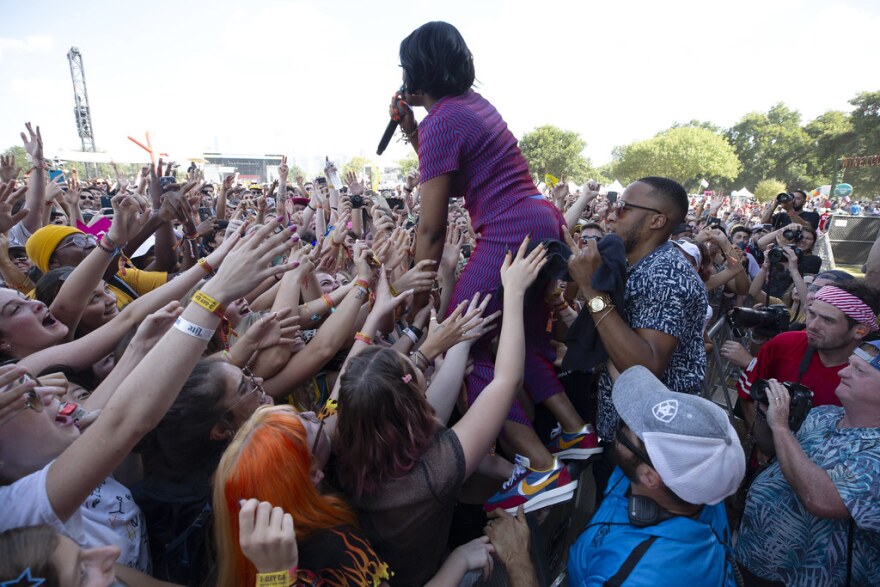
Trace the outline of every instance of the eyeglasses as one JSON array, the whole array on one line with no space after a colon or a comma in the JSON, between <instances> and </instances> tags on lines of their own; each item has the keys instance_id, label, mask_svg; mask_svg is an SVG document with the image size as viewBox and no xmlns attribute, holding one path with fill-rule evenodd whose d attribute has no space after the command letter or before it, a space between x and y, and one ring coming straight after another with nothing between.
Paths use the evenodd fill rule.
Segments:
<instances>
[{"instance_id":1,"label":"eyeglasses","mask_svg":"<svg viewBox=\"0 0 880 587\"><path fill-rule=\"evenodd\" d=\"M645 451L638 447L625 435L623 430L626 426L623 420L619 420L617 430L615 437L615 440L621 444L636 456L640 460L653 468L653 465L650 458Z\"/></svg>"},{"instance_id":2,"label":"eyeglasses","mask_svg":"<svg viewBox=\"0 0 880 587\"><path fill-rule=\"evenodd\" d=\"M24 411L28 409L38 413L43 412L45 405L35 389L31 389L24 393L25 406L16 411L0 422L0 426L7 424ZM16 381L5 388L3 392L9 391L15 387L23 384L29 381L35 381L37 386L42 386L39 380L31 377L30 375L25 374Z\"/></svg>"},{"instance_id":3,"label":"eyeglasses","mask_svg":"<svg viewBox=\"0 0 880 587\"><path fill-rule=\"evenodd\" d=\"M75 234L70 236L66 242L58 246L55 250L56 252L72 245L85 249L88 248L94 248L97 244L97 240L95 236L88 234Z\"/></svg>"},{"instance_id":4,"label":"eyeglasses","mask_svg":"<svg viewBox=\"0 0 880 587\"><path fill-rule=\"evenodd\" d=\"M255 393L259 393L259 404L265 403L266 395L265 390L257 380L252 371L247 367L243 367L241 371L249 381L251 388L245 393L224 412L221 418L225 418L227 414L228 414L241 403L251 397Z\"/></svg>"},{"instance_id":5,"label":"eyeglasses","mask_svg":"<svg viewBox=\"0 0 880 587\"><path fill-rule=\"evenodd\" d=\"M659 214L665 214L665 213L657 209L634 204L621 199L618 199L611 207L611 211L616 212L620 216L628 209L637 209L649 211Z\"/></svg>"},{"instance_id":6,"label":"eyeglasses","mask_svg":"<svg viewBox=\"0 0 880 587\"><path fill-rule=\"evenodd\" d=\"M583 235L581 236L581 240L584 244L585 243L590 240L600 241L599 240L603 237L592 235Z\"/></svg>"}]
</instances>

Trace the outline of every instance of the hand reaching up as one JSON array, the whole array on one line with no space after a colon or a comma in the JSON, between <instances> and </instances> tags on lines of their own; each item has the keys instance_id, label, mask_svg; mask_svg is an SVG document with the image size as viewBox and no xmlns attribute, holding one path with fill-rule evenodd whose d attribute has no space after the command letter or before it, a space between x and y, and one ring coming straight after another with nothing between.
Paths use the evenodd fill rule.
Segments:
<instances>
[{"instance_id":1,"label":"hand reaching up","mask_svg":"<svg viewBox=\"0 0 880 587\"><path fill-rule=\"evenodd\" d=\"M298 565L298 554L293 517L278 507L273 508L272 504L254 499L242 500L239 515L239 543L243 553L254 565L259 573L286 571Z\"/></svg>"},{"instance_id":2,"label":"hand reaching up","mask_svg":"<svg viewBox=\"0 0 880 587\"><path fill-rule=\"evenodd\" d=\"M523 295L528 287L534 282L540 270L546 262L546 250L542 243L537 246L529 253L525 253L531 238L525 237L515 257L509 251L500 270L502 284L504 288L504 295Z\"/></svg>"}]
</instances>

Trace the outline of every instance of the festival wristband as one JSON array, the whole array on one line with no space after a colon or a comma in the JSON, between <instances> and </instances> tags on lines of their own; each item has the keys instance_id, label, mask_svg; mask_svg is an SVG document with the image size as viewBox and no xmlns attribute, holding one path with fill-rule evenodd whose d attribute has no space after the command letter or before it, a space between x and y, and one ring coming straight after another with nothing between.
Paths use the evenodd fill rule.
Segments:
<instances>
[{"instance_id":1,"label":"festival wristband","mask_svg":"<svg viewBox=\"0 0 880 587\"><path fill-rule=\"evenodd\" d=\"M210 275L214 273L214 269L203 256L202 258L199 258L197 262L201 268L205 271L206 274Z\"/></svg>"},{"instance_id":2,"label":"festival wristband","mask_svg":"<svg viewBox=\"0 0 880 587\"><path fill-rule=\"evenodd\" d=\"M277 571L279 572L263 573L258 573L256 576L256 587L288 587L290 579L290 573L287 571Z\"/></svg>"},{"instance_id":3,"label":"festival wristband","mask_svg":"<svg viewBox=\"0 0 880 587\"><path fill-rule=\"evenodd\" d=\"M355 340L360 341L368 345L372 345L373 341L372 337L362 332L358 331L354 336Z\"/></svg>"},{"instance_id":4,"label":"festival wristband","mask_svg":"<svg viewBox=\"0 0 880 587\"><path fill-rule=\"evenodd\" d=\"M402 330L403 333L415 344L418 342L419 338L411 328L407 327Z\"/></svg>"},{"instance_id":5,"label":"festival wristband","mask_svg":"<svg viewBox=\"0 0 880 587\"><path fill-rule=\"evenodd\" d=\"M211 313L222 317L226 309L216 300L199 289L192 296L191 301Z\"/></svg>"},{"instance_id":6,"label":"festival wristband","mask_svg":"<svg viewBox=\"0 0 880 587\"><path fill-rule=\"evenodd\" d=\"M184 333L204 341L210 341L215 331L210 329L205 328L191 322L179 316L174 323L174 328Z\"/></svg>"}]
</instances>

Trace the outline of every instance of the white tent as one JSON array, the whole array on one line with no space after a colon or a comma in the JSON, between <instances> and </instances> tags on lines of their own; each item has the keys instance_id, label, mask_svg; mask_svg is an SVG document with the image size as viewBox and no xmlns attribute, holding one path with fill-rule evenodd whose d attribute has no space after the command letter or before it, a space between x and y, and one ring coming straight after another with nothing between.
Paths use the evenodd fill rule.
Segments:
<instances>
[{"instance_id":1,"label":"white tent","mask_svg":"<svg viewBox=\"0 0 880 587\"><path fill-rule=\"evenodd\" d=\"M618 180L614 180L611 184L605 187L605 193L612 191L616 192L620 194L624 191L624 187Z\"/></svg>"},{"instance_id":2,"label":"white tent","mask_svg":"<svg viewBox=\"0 0 880 587\"><path fill-rule=\"evenodd\" d=\"M739 190L734 190L731 195L735 197L746 199L750 199L754 197L754 194L750 192L747 188L744 187Z\"/></svg>"}]
</instances>

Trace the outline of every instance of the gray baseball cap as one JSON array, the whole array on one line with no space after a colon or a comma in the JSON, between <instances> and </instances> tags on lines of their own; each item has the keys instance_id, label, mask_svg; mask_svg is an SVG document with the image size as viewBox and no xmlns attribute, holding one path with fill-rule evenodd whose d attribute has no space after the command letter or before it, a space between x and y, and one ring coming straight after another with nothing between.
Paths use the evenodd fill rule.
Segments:
<instances>
[{"instance_id":1,"label":"gray baseball cap","mask_svg":"<svg viewBox=\"0 0 880 587\"><path fill-rule=\"evenodd\" d=\"M668 487L680 498L692 504L717 504L736 491L745 474L745 455L736 432L723 409L712 402L698 396L671 391L644 366L634 366L623 372L613 386L612 401L620 416L626 424L644 443L654 468Z\"/></svg>"}]
</instances>

